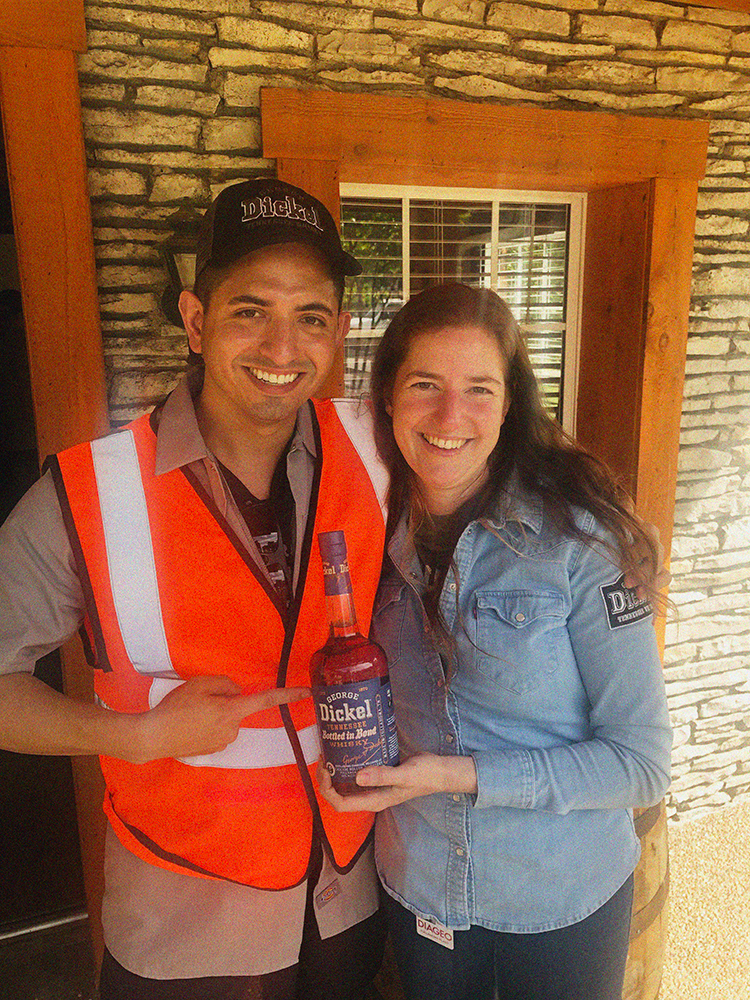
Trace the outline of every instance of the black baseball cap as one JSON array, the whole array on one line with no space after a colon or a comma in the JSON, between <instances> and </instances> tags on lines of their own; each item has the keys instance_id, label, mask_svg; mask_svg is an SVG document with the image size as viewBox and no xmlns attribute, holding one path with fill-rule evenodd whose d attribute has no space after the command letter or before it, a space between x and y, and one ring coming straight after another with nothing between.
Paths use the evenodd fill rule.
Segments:
<instances>
[{"instance_id":1,"label":"black baseball cap","mask_svg":"<svg viewBox=\"0 0 750 1000\"><path fill-rule=\"evenodd\" d=\"M198 238L195 274L196 278L209 264L226 265L255 250L283 243L304 243L318 248L328 260L335 275L353 276L361 273L362 267L354 257L344 251L337 227L329 211L320 201L299 188L274 178L259 178L230 185L218 194L204 216Z\"/></svg>"}]
</instances>

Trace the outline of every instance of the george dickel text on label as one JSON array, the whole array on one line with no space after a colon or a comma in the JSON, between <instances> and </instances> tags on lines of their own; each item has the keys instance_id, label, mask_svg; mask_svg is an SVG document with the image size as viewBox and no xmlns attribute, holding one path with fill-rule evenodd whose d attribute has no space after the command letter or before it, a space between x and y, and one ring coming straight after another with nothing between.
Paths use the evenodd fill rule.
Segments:
<instances>
[{"instance_id":1,"label":"george dickel text on label","mask_svg":"<svg viewBox=\"0 0 750 1000\"><path fill-rule=\"evenodd\" d=\"M318 703L318 707L320 714L321 722L355 722L374 717L370 700L366 698L365 702L358 704L355 708L344 702L339 707L335 707L322 701Z\"/></svg>"}]
</instances>

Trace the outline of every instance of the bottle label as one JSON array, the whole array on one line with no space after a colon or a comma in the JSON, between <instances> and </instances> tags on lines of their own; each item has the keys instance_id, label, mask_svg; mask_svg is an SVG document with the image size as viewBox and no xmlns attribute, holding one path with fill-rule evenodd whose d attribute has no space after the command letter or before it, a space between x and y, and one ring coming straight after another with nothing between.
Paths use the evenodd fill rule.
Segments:
<instances>
[{"instance_id":1,"label":"bottle label","mask_svg":"<svg viewBox=\"0 0 750 1000\"><path fill-rule=\"evenodd\" d=\"M326 596L349 594L353 593L348 561L344 555L344 559L336 562L323 562L324 592Z\"/></svg>"},{"instance_id":2,"label":"bottle label","mask_svg":"<svg viewBox=\"0 0 750 1000\"><path fill-rule=\"evenodd\" d=\"M323 754L326 766L332 777L341 781L352 780L359 770L370 765L395 766L398 762L398 745L390 681L376 677L349 684L313 687L313 697L320 731Z\"/></svg>"},{"instance_id":3,"label":"bottle label","mask_svg":"<svg viewBox=\"0 0 750 1000\"><path fill-rule=\"evenodd\" d=\"M345 535L342 530L318 533L318 539L323 567L324 589L326 596L351 594L351 583Z\"/></svg>"}]
</instances>

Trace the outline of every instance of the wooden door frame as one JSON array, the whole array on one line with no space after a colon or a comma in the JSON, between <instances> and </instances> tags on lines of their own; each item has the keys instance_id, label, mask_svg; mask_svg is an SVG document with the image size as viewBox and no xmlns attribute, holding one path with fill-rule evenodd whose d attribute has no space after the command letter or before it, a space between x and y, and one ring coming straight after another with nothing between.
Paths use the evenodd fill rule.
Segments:
<instances>
[{"instance_id":1,"label":"wooden door frame","mask_svg":"<svg viewBox=\"0 0 750 1000\"><path fill-rule=\"evenodd\" d=\"M278 159L278 175L317 193L337 215L339 179L407 183L587 190L642 181L649 183L648 314L642 334L643 377L637 424L639 431L637 482L639 505L660 528L668 549L671 536L692 258L693 224L698 181L704 174L708 126L704 123L442 101L346 94L263 90L262 95L264 155ZM83 0L16 0L0 8L0 93L30 365L37 436L41 456L104 433L109 427L92 232L75 54L87 48ZM87 894L97 950L101 950L98 910L104 823L100 807L102 784L95 760L80 757L74 767ZM67 691L90 698L90 676L77 643L63 651ZM459 163L456 149L490 154Z\"/></svg>"},{"instance_id":2,"label":"wooden door frame","mask_svg":"<svg viewBox=\"0 0 750 1000\"><path fill-rule=\"evenodd\" d=\"M705 173L708 138L708 122L545 109L437 99L321 91L262 88L261 113L264 157L276 159L278 176L317 195L339 219L339 182L361 182L529 190L566 190L596 192L599 201L634 184L644 191L641 289L626 332L637 376L629 421L632 437L629 460L619 467L614 443L610 447L612 462L636 492L639 510L658 526L667 552L671 543L675 498L698 183ZM595 339L605 327L607 303L596 306L595 273L584 267L584 335ZM593 438L617 442L617 414L603 412L589 432ZM599 370L581 371L581 393L602 377ZM332 394L341 394L343 369L328 387Z\"/></svg>"},{"instance_id":3,"label":"wooden door frame","mask_svg":"<svg viewBox=\"0 0 750 1000\"><path fill-rule=\"evenodd\" d=\"M750 14L750 0L691 0L691 5L699 7L718 9Z\"/></svg>"},{"instance_id":4,"label":"wooden door frame","mask_svg":"<svg viewBox=\"0 0 750 1000\"><path fill-rule=\"evenodd\" d=\"M0 98L29 363L38 452L42 462L47 455L108 432L109 424L90 205L75 54L87 48L83 0L14 0L0 7ZM86 893L95 952L100 958L103 947L100 919L100 904L103 891L103 781L96 757L73 758L73 773ZM88 702L93 698L93 681L77 637L62 649L65 692Z\"/></svg>"}]
</instances>

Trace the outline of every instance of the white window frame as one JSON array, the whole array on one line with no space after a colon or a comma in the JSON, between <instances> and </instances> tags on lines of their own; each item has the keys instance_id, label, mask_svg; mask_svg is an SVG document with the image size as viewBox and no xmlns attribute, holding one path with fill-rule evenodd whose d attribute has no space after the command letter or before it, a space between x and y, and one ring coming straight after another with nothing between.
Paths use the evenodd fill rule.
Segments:
<instances>
[{"instance_id":1,"label":"white window frame","mask_svg":"<svg viewBox=\"0 0 750 1000\"><path fill-rule=\"evenodd\" d=\"M529 203L566 204L570 205L568 259L568 279L565 322L566 326L563 374L562 423L565 430L575 436L576 428L581 318L583 262L587 195L583 192L572 192L525 190L507 190L491 188L470 188L354 183L340 183L340 198L385 198L402 201L403 291L405 301L410 295L409 250L409 223L408 202L415 199L489 202L492 206L493 224L495 229L499 203ZM497 248L492 246L491 281L493 288L497 283L498 259Z\"/></svg>"}]
</instances>

